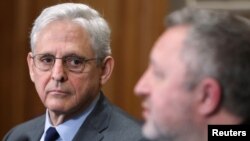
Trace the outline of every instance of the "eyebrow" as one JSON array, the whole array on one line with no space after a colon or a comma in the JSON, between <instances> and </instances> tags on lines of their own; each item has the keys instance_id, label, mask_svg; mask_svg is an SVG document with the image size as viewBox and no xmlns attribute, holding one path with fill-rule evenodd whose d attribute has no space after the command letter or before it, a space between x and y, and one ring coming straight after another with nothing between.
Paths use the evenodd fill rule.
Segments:
<instances>
[{"instance_id":1,"label":"eyebrow","mask_svg":"<svg viewBox=\"0 0 250 141\"><path fill-rule=\"evenodd\" d=\"M82 55L74 53L67 53L65 54L61 57L73 56L83 58L87 58L83 55ZM51 55L57 57L52 53L38 53L41 55Z\"/></svg>"},{"instance_id":2,"label":"eyebrow","mask_svg":"<svg viewBox=\"0 0 250 141\"><path fill-rule=\"evenodd\" d=\"M84 55L80 55L75 53L69 53L62 56L73 56L77 57L86 58Z\"/></svg>"}]
</instances>

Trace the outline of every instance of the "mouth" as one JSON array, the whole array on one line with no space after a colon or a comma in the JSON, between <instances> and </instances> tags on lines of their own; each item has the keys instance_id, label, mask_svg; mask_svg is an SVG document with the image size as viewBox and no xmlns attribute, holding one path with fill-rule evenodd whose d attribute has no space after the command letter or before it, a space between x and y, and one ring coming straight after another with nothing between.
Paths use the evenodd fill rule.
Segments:
<instances>
[{"instance_id":1,"label":"mouth","mask_svg":"<svg viewBox=\"0 0 250 141\"><path fill-rule=\"evenodd\" d=\"M149 110L146 105L145 103L143 104L142 105L142 115L144 119L148 119L147 118L149 114Z\"/></svg>"},{"instance_id":2,"label":"mouth","mask_svg":"<svg viewBox=\"0 0 250 141\"><path fill-rule=\"evenodd\" d=\"M47 94L49 95L56 96L65 96L70 94L66 91L60 90L49 90Z\"/></svg>"}]
</instances>

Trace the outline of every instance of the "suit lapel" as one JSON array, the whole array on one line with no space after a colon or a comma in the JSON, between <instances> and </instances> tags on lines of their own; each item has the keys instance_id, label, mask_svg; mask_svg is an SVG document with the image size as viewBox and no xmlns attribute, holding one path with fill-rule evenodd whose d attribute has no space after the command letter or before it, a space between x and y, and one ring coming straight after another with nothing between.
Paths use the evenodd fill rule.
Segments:
<instances>
[{"instance_id":1,"label":"suit lapel","mask_svg":"<svg viewBox=\"0 0 250 141\"><path fill-rule=\"evenodd\" d=\"M28 141L30 139L33 141L39 141L43 133L44 129L45 119L45 115L44 115L40 117L35 121L35 122L33 127L31 128L27 134Z\"/></svg>"},{"instance_id":2,"label":"suit lapel","mask_svg":"<svg viewBox=\"0 0 250 141\"><path fill-rule=\"evenodd\" d=\"M93 129L89 128L85 128L85 130L81 130L81 132L79 129L79 131L75 137L74 137L73 141L101 141L103 137L103 136L102 134L98 132L98 130Z\"/></svg>"},{"instance_id":3,"label":"suit lapel","mask_svg":"<svg viewBox=\"0 0 250 141\"><path fill-rule=\"evenodd\" d=\"M88 116L86 120L80 128L73 140L74 141L100 141L103 139L103 135L102 132L107 129L108 125L109 125L111 108L108 103L106 99L102 93L101 92L100 98L96 106L89 116Z\"/></svg>"},{"instance_id":4,"label":"suit lapel","mask_svg":"<svg viewBox=\"0 0 250 141\"><path fill-rule=\"evenodd\" d=\"M44 126L38 126L40 127L35 128L37 129L32 130L30 136L31 134L31 138L33 138L35 140L40 140L41 137L44 131ZM44 125L44 123L42 124Z\"/></svg>"}]
</instances>

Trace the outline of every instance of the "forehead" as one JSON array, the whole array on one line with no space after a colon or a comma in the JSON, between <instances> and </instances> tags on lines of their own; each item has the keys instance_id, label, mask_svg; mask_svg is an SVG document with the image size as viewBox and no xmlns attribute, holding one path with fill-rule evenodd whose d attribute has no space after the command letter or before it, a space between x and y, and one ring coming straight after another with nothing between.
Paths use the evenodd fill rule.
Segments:
<instances>
[{"instance_id":1,"label":"forehead","mask_svg":"<svg viewBox=\"0 0 250 141\"><path fill-rule=\"evenodd\" d=\"M50 23L42 29L38 35L38 39L37 41L35 50L37 50L41 51L50 49L51 50L56 50L63 47L64 50L70 49L72 50L76 49L77 50L83 48L84 48L84 50L88 49L84 47L90 47L90 41L89 34L85 31L83 27L76 23L74 23L70 21L64 20L66 21L55 21Z\"/></svg>"},{"instance_id":2,"label":"forehead","mask_svg":"<svg viewBox=\"0 0 250 141\"><path fill-rule=\"evenodd\" d=\"M73 21L64 20L60 20L58 21L54 21L50 23L46 26L42 28L39 34L40 39L43 38L49 37L53 36L58 38L59 39L73 39L77 37L87 37L88 35L87 33L81 25L80 27L80 24L72 22ZM53 35L56 34L56 36ZM59 33L61 34L58 34Z\"/></svg>"},{"instance_id":3,"label":"forehead","mask_svg":"<svg viewBox=\"0 0 250 141\"><path fill-rule=\"evenodd\" d=\"M175 59L179 56L181 51L184 46L184 42L186 38L188 27L186 26L176 26L168 29L162 34L155 44L151 52L151 58L152 60L165 62L167 58L168 59Z\"/></svg>"}]
</instances>

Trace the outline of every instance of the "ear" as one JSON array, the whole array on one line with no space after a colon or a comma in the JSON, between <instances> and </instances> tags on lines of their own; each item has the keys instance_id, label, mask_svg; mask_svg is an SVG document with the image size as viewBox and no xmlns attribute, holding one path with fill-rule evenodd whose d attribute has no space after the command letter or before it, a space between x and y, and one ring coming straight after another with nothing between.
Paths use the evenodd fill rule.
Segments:
<instances>
[{"instance_id":1,"label":"ear","mask_svg":"<svg viewBox=\"0 0 250 141\"><path fill-rule=\"evenodd\" d=\"M33 82L34 82L34 69L33 71L34 63L32 58L32 54L30 51L27 56L27 60L29 71L30 77Z\"/></svg>"},{"instance_id":2,"label":"ear","mask_svg":"<svg viewBox=\"0 0 250 141\"><path fill-rule=\"evenodd\" d=\"M220 102L222 95L220 84L215 79L209 78L205 78L207 79L202 80L198 86L199 102L198 106L198 110L201 115L208 116L214 113L219 108Z\"/></svg>"},{"instance_id":3,"label":"ear","mask_svg":"<svg viewBox=\"0 0 250 141\"><path fill-rule=\"evenodd\" d=\"M103 85L107 82L111 75L113 70L114 64L114 59L110 56L108 56L103 60L101 68L102 69L101 78L101 84Z\"/></svg>"}]
</instances>

